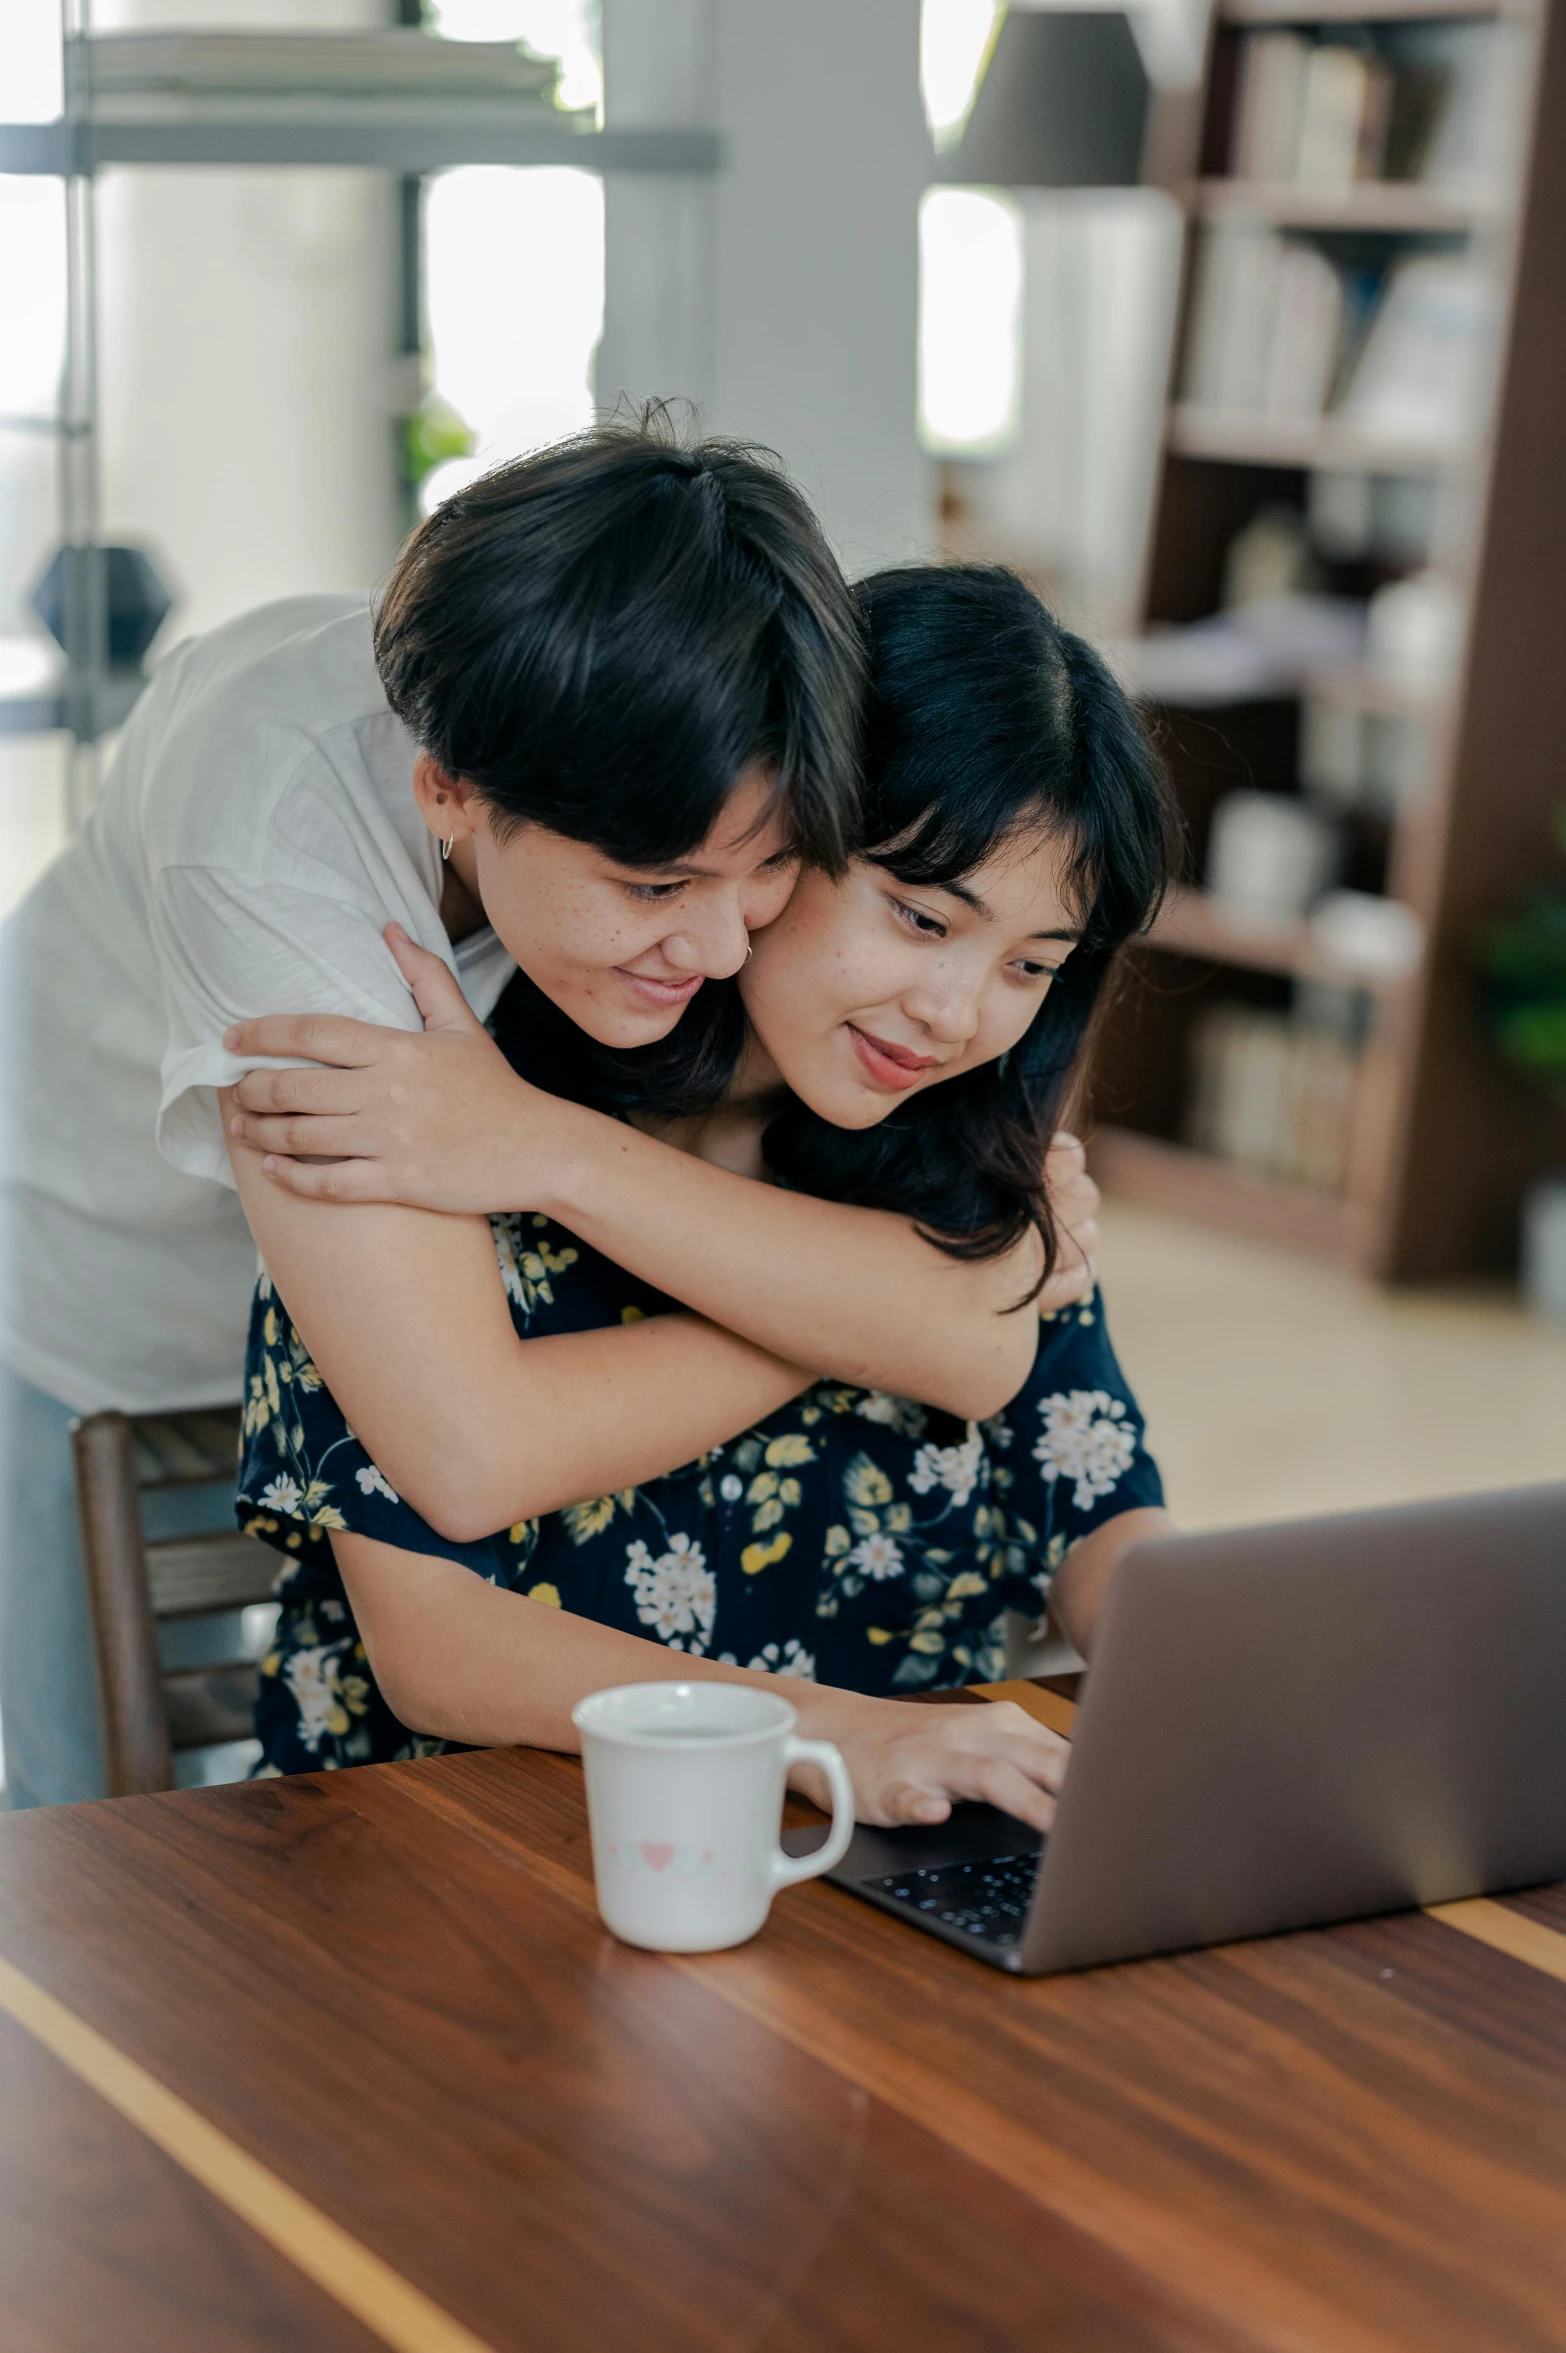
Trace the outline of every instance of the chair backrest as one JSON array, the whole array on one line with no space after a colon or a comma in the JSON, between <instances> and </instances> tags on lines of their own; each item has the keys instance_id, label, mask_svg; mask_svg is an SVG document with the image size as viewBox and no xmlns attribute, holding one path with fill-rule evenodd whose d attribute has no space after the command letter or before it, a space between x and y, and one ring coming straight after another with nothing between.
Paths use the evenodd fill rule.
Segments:
<instances>
[{"instance_id":1,"label":"chair backrest","mask_svg":"<svg viewBox=\"0 0 1566 2353\"><path fill-rule=\"evenodd\" d=\"M149 1541L144 1532L139 1498L144 1491L232 1482L235 1474L239 1408L134 1417L112 1411L82 1418L72 1429L73 1456L100 1695L106 1787L112 1797L172 1788L174 1752L251 1738L257 1669L249 1658L165 1671L159 1657L157 1621L230 1612L270 1599L279 1564L274 1551L235 1530Z\"/></svg>"}]
</instances>

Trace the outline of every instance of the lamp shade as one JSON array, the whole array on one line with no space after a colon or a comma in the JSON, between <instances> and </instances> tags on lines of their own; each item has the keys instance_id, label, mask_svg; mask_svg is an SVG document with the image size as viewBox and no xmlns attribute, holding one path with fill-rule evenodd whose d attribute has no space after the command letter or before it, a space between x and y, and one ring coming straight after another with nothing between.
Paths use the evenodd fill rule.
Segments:
<instances>
[{"instance_id":1,"label":"lamp shade","mask_svg":"<svg viewBox=\"0 0 1566 2353\"><path fill-rule=\"evenodd\" d=\"M939 160L937 179L961 184L1021 187L1116 187L1139 183L1151 88L1128 17L1119 11L1009 10L959 143Z\"/></svg>"}]
</instances>

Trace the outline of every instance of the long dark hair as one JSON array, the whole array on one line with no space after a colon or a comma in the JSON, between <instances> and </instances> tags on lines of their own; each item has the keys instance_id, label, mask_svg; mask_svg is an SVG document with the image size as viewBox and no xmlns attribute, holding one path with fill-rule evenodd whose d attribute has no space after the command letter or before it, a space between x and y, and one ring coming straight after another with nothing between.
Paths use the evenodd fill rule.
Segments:
<instances>
[{"instance_id":1,"label":"long dark hair","mask_svg":"<svg viewBox=\"0 0 1566 2353\"><path fill-rule=\"evenodd\" d=\"M1042 1168L1086 1034L1119 949L1152 921L1173 866L1176 838L1172 800L1156 753L1124 694L1087 643L1063 628L1019 577L997 566L906 567L872 575L855 592L870 651L862 855L909 886L942 887L969 875L1005 843L1040 829L1069 844L1068 883L1083 930L1026 1034L1004 1057L904 1099L877 1127L840 1130L792 1098L766 1128L762 1150L775 1173L803 1192L909 1215L940 1249L965 1260L999 1257L1033 1227L1052 1266L1057 1242ZM519 974L500 1002L496 1035L523 1074L556 1092L609 1109L674 1116L710 1109L725 1095L744 1043L744 1016L733 983L705 985L674 1032L654 1046L623 1052L596 1045Z\"/></svg>"}]
</instances>

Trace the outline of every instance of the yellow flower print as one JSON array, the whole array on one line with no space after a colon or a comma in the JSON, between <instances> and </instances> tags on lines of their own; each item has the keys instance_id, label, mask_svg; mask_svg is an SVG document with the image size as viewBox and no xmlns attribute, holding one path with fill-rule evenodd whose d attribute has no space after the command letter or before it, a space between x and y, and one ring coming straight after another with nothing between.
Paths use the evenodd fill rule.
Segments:
<instances>
[{"instance_id":1,"label":"yellow flower print","mask_svg":"<svg viewBox=\"0 0 1566 2353\"><path fill-rule=\"evenodd\" d=\"M910 1650L927 1655L939 1655L947 1647L944 1633L934 1629L924 1629L914 1633L910 1638Z\"/></svg>"},{"instance_id":2,"label":"yellow flower print","mask_svg":"<svg viewBox=\"0 0 1566 2353\"><path fill-rule=\"evenodd\" d=\"M491 1216L490 1226L506 1294L529 1315L537 1304L553 1305L554 1296L549 1277L564 1272L578 1262L576 1249L553 1249L543 1240L533 1247L523 1245L521 1216L514 1213ZM534 1226L548 1222L534 1216Z\"/></svg>"},{"instance_id":3,"label":"yellow flower print","mask_svg":"<svg viewBox=\"0 0 1566 2353\"><path fill-rule=\"evenodd\" d=\"M542 1582L529 1590L526 1598L557 1610L562 1607L561 1597L557 1587L550 1583Z\"/></svg>"},{"instance_id":4,"label":"yellow flower print","mask_svg":"<svg viewBox=\"0 0 1566 2353\"><path fill-rule=\"evenodd\" d=\"M851 1549L852 1539L849 1529L840 1525L832 1525L826 1532L824 1543L824 1555L829 1560L842 1557Z\"/></svg>"},{"instance_id":5,"label":"yellow flower print","mask_svg":"<svg viewBox=\"0 0 1566 2353\"><path fill-rule=\"evenodd\" d=\"M948 1586L946 1598L949 1603L959 1602L985 1592L987 1588L987 1581L975 1572L967 1571L958 1575Z\"/></svg>"},{"instance_id":6,"label":"yellow flower print","mask_svg":"<svg viewBox=\"0 0 1566 2353\"><path fill-rule=\"evenodd\" d=\"M278 1344L278 1325L275 1310L269 1306L263 1322L263 1339L266 1346L270 1348Z\"/></svg>"},{"instance_id":7,"label":"yellow flower print","mask_svg":"<svg viewBox=\"0 0 1566 2353\"><path fill-rule=\"evenodd\" d=\"M777 1535L767 1544L753 1543L744 1548L740 1556L742 1569L745 1574L754 1576L783 1558L792 1547L792 1535L785 1531Z\"/></svg>"},{"instance_id":8,"label":"yellow flower print","mask_svg":"<svg viewBox=\"0 0 1566 2353\"><path fill-rule=\"evenodd\" d=\"M852 1459L844 1476L844 1492L850 1504L864 1508L879 1508L891 1503L893 1496L891 1484L884 1471L867 1455L860 1453Z\"/></svg>"},{"instance_id":9,"label":"yellow flower print","mask_svg":"<svg viewBox=\"0 0 1566 2353\"><path fill-rule=\"evenodd\" d=\"M634 1508L635 1490L629 1488L565 1508L560 1515L563 1524L575 1544L582 1545L602 1532L610 1523L617 1507L627 1512Z\"/></svg>"},{"instance_id":10,"label":"yellow flower print","mask_svg":"<svg viewBox=\"0 0 1566 2353\"><path fill-rule=\"evenodd\" d=\"M766 1447L763 1460L773 1470L798 1467L815 1460L814 1450L809 1440L801 1433L789 1432L774 1438Z\"/></svg>"}]
</instances>

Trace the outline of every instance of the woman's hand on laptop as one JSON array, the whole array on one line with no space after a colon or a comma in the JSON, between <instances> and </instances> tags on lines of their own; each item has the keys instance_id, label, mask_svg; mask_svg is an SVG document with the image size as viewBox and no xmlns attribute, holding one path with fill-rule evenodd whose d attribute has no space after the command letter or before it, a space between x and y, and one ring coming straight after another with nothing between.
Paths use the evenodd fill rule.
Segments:
<instances>
[{"instance_id":1,"label":"woman's hand on laptop","mask_svg":"<svg viewBox=\"0 0 1566 2353\"><path fill-rule=\"evenodd\" d=\"M1045 1833L1050 1829L1069 1757L1069 1744L1012 1702L925 1707L825 1689L800 1699L801 1729L836 1742L854 1785L857 1819L872 1825L940 1824L959 1800L984 1800ZM824 1778L814 1767L798 1767L791 1779L804 1795L825 1806L830 1802Z\"/></svg>"},{"instance_id":2,"label":"woman's hand on laptop","mask_svg":"<svg viewBox=\"0 0 1566 2353\"><path fill-rule=\"evenodd\" d=\"M335 1202L385 1202L456 1214L512 1209L555 1210L561 1197L557 1182L577 1154L590 1151L601 1117L531 1086L516 1073L472 1012L450 970L392 925L387 936L414 994L425 1028L411 1032L332 1015L266 1016L245 1021L225 1034L225 1047L238 1057L307 1057L311 1067L250 1069L236 1087L230 1132L236 1142L261 1155L272 1181L298 1196Z\"/></svg>"}]
</instances>

